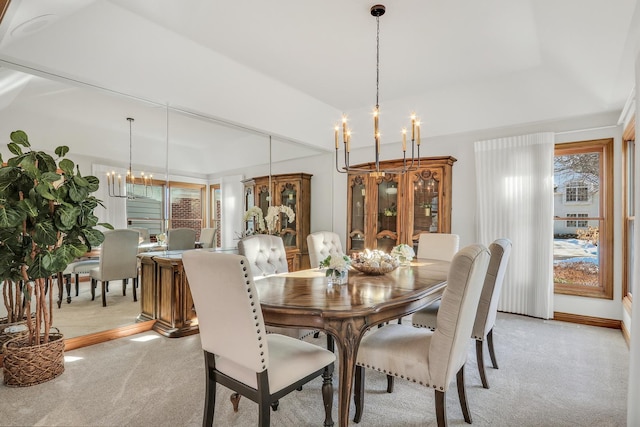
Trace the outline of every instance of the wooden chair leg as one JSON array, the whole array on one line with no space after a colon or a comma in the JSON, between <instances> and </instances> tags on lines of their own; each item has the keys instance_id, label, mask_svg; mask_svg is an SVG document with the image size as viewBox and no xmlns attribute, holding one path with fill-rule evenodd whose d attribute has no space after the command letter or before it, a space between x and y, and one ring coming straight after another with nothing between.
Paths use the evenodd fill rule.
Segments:
<instances>
[{"instance_id":1,"label":"wooden chair leg","mask_svg":"<svg viewBox=\"0 0 640 427\"><path fill-rule=\"evenodd\" d=\"M122 279L122 288L123 296L126 296L126 288L128 283L128 279Z\"/></svg>"},{"instance_id":2,"label":"wooden chair leg","mask_svg":"<svg viewBox=\"0 0 640 427\"><path fill-rule=\"evenodd\" d=\"M440 427L447 427L446 402L446 392L437 390L435 390L435 403L437 426Z\"/></svg>"},{"instance_id":3,"label":"wooden chair leg","mask_svg":"<svg viewBox=\"0 0 640 427\"><path fill-rule=\"evenodd\" d=\"M334 425L332 417L333 397L333 387L332 380L334 368L334 363L324 368L322 376L323 380L322 391L323 402L325 410L325 417L324 426L332 426Z\"/></svg>"},{"instance_id":4,"label":"wooden chair leg","mask_svg":"<svg viewBox=\"0 0 640 427\"><path fill-rule=\"evenodd\" d=\"M133 298L134 302L137 302L137 296L138 278L136 277L134 278L133 279Z\"/></svg>"},{"instance_id":5,"label":"wooden chair leg","mask_svg":"<svg viewBox=\"0 0 640 427\"><path fill-rule=\"evenodd\" d=\"M489 351L490 357L494 368L497 369L499 368L497 362L497 360L495 354L493 342L493 336L492 331L493 333L493 328L488 332L487 336L487 340Z\"/></svg>"},{"instance_id":6,"label":"wooden chair leg","mask_svg":"<svg viewBox=\"0 0 640 427\"><path fill-rule=\"evenodd\" d=\"M76 297L79 296L79 275L77 272L75 275L75 295Z\"/></svg>"},{"instance_id":7,"label":"wooden chair leg","mask_svg":"<svg viewBox=\"0 0 640 427\"><path fill-rule=\"evenodd\" d=\"M91 278L91 299L92 301L95 300L95 289L97 285L97 283L95 279Z\"/></svg>"},{"instance_id":8,"label":"wooden chair leg","mask_svg":"<svg viewBox=\"0 0 640 427\"><path fill-rule=\"evenodd\" d=\"M393 392L394 384L394 377L391 375L387 375L387 393L391 393Z\"/></svg>"},{"instance_id":9,"label":"wooden chair leg","mask_svg":"<svg viewBox=\"0 0 640 427\"><path fill-rule=\"evenodd\" d=\"M213 355L205 352L205 372L206 378L205 382L206 386L205 403L204 408L203 425L208 427L213 426L213 422L215 406L216 388L216 382L210 374L211 370L215 368L215 360ZM237 412L237 406L233 405L236 412Z\"/></svg>"},{"instance_id":10,"label":"wooden chair leg","mask_svg":"<svg viewBox=\"0 0 640 427\"><path fill-rule=\"evenodd\" d=\"M101 281L102 287L102 306L105 307L107 306L106 299L106 290L108 287L108 281Z\"/></svg>"},{"instance_id":11,"label":"wooden chair leg","mask_svg":"<svg viewBox=\"0 0 640 427\"><path fill-rule=\"evenodd\" d=\"M476 354L478 369L483 387L484 388L489 390L489 385L486 376L484 363L483 358L483 340L476 340Z\"/></svg>"},{"instance_id":12,"label":"wooden chair leg","mask_svg":"<svg viewBox=\"0 0 640 427\"><path fill-rule=\"evenodd\" d=\"M354 390L354 394L355 412L353 421L356 423L360 422L362 417L364 401L364 383L365 379L364 368L361 366L355 366Z\"/></svg>"},{"instance_id":13,"label":"wooden chair leg","mask_svg":"<svg viewBox=\"0 0 640 427\"><path fill-rule=\"evenodd\" d=\"M458 372L456 376L458 393L459 398L465 422L471 424L472 422L470 412L468 406L466 395L465 385L464 378L464 364Z\"/></svg>"},{"instance_id":14,"label":"wooden chair leg","mask_svg":"<svg viewBox=\"0 0 640 427\"><path fill-rule=\"evenodd\" d=\"M67 303L69 304L71 301L71 276L70 274L64 276L65 285L67 296Z\"/></svg>"}]
</instances>

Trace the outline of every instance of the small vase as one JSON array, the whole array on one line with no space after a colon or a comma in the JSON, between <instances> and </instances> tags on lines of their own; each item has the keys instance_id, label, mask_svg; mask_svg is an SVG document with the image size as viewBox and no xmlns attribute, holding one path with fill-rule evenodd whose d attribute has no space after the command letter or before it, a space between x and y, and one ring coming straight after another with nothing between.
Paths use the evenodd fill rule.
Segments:
<instances>
[{"instance_id":1,"label":"small vase","mask_svg":"<svg viewBox=\"0 0 640 427\"><path fill-rule=\"evenodd\" d=\"M347 283L348 281L348 270L344 269L346 270L333 270L331 274L327 276L328 280L328 285L342 285Z\"/></svg>"}]
</instances>

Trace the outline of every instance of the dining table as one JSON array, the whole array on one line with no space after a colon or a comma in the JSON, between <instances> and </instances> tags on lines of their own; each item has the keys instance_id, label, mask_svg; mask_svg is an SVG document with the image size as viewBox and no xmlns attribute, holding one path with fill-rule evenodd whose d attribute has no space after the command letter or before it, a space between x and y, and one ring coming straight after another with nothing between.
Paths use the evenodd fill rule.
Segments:
<instances>
[{"instance_id":1,"label":"dining table","mask_svg":"<svg viewBox=\"0 0 640 427\"><path fill-rule=\"evenodd\" d=\"M337 348L338 374L338 425L344 427L348 426L349 406L358 347L363 336L372 327L407 316L441 298L445 288L450 262L426 259L416 259L408 266L402 266L383 275L370 275L351 269L348 275L348 283L341 285L329 284L325 272L319 268L254 278L259 296L265 323L269 325L320 330L331 336ZM324 426L334 425L329 411Z\"/></svg>"}]
</instances>

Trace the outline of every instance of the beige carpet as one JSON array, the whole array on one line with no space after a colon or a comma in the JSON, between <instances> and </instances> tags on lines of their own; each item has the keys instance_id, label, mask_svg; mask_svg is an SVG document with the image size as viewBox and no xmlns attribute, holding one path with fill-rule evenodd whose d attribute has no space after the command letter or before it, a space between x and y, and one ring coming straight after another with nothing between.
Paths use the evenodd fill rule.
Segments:
<instances>
[{"instance_id":1,"label":"beige carpet","mask_svg":"<svg viewBox=\"0 0 640 427\"><path fill-rule=\"evenodd\" d=\"M475 360L474 346L470 342L467 369L467 390L474 426L625 426L628 377L628 349L619 330L582 326L500 313L494 333L499 370L488 368L487 374L491 389L481 388ZM198 335L176 339L164 338L152 332L142 334L68 352L67 357L77 358L66 363L66 372L57 379L34 387L15 389L0 386L0 425L94 426L201 426L205 377ZM394 394L385 393L386 379L382 374L367 370L365 405L361 426L372 427L395 426L435 426L433 391L401 380L397 381ZM321 383L319 379L280 400L280 410L272 413L271 426L321 426L324 418L320 391ZM257 405L243 398L238 413L233 413L229 400L230 391L219 385L215 419L216 426L257 426ZM451 426L464 426L454 381L447 397L448 419ZM324 337L316 342L324 345Z\"/></svg>"}]
</instances>

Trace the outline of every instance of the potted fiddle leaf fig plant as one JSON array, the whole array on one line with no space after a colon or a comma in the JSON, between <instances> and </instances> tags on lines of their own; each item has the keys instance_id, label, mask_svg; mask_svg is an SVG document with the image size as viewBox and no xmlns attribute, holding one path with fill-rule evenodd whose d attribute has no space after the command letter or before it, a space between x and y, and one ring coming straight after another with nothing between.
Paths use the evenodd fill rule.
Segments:
<instances>
[{"instance_id":1,"label":"potted fiddle leaf fig plant","mask_svg":"<svg viewBox=\"0 0 640 427\"><path fill-rule=\"evenodd\" d=\"M26 333L5 342L3 346L4 383L11 386L22 386L40 383L56 377L64 371L63 353L64 347L63 336L53 327L53 292L46 287L47 280L61 272L75 259L82 256L104 240L104 234L95 227L113 228L107 224L101 224L92 212L101 202L92 194L99 188L99 179L94 176L82 176L74 162L65 157L69 150L66 145L55 148L56 159L44 152L32 150L26 132L19 130L10 134L11 142L6 146L14 156L5 161L0 157L0 266L0 279L3 284L3 299L12 320L25 320Z\"/></svg>"}]
</instances>

